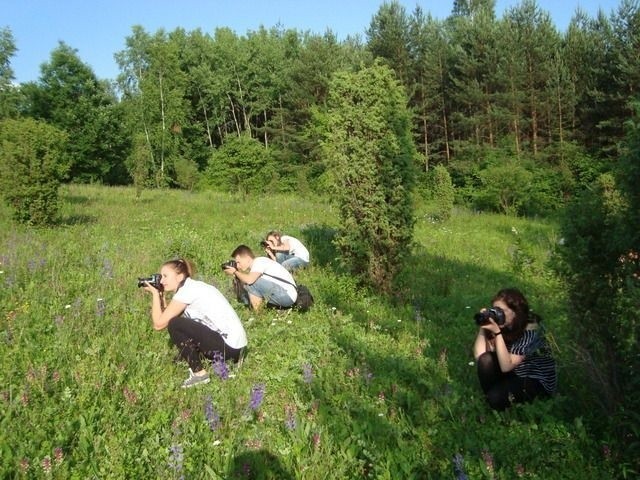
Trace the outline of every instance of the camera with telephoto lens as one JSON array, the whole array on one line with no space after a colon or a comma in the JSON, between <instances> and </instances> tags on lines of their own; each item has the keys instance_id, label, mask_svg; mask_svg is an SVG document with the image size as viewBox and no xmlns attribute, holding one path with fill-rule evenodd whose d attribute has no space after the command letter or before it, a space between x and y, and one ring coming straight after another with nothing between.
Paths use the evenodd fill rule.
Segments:
<instances>
[{"instance_id":1,"label":"camera with telephoto lens","mask_svg":"<svg viewBox=\"0 0 640 480\"><path fill-rule=\"evenodd\" d=\"M489 320L493 319L495 323L499 326L503 326L506 320L504 311L499 307L494 306L479 312L474 315L474 319L477 325L480 326L489 324Z\"/></svg>"},{"instance_id":2,"label":"camera with telephoto lens","mask_svg":"<svg viewBox=\"0 0 640 480\"><path fill-rule=\"evenodd\" d=\"M237 264L236 260L232 259L221 264L221 267L223 270L229 268L233 268L237 269Z\"/></svg>"},{"instance_id":3,"label":"camera with telephoto lens","mask_svg":"<svg viewBox=\"0 0 640 480\"><path fill-rule=\"evenodd\" d=\"M138 278L138 287L144 287L146 282L147 283L155 288L160 291L162 291L163 287L161 283L161 274L155 273L145 278Z\"/></svg>"}]
</instances>

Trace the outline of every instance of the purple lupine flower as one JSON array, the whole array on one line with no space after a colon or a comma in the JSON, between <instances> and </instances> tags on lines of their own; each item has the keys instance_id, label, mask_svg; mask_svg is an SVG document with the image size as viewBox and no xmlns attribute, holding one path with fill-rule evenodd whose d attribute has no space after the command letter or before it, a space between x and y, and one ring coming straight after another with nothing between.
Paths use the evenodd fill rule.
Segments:
<instances>
[{"instance_id":1,"label":"purple lupine flower","mask_svg":"<svg viewBox=\"0 0 640 480\"><path fill-rule=\"evenodd\" d=\"M303 378L304 382L308 384L312 383L314 376L312 366L310 363L306 363L304 364L303 365Z\"/></svg>"},{"instance_id":2,"label":"purple lupine flower","mask_svg":"<svg viewBox=\"0 0 640 480\"><path fill-rule=\"evenodd\" d=\"M212 368L215 373L223 380L228 379L229 375L228 367L225 361L222 353L218 351L213 353L212 360Z\"/></svg>"},{"instance_id":3,"label":"purple lupine flower","mask_svg":"<svg viewBox=\"0 0 640 480\"><path fill-rule=\"evenodd\" d=\"M104 259L103 264L102 274L105 278L109 279L113 279L113 265L111 261L107 259Z\"/></svg>"},{"instance_id":4,"label":"purple lupine flower","mask_svg":"<svg viewBox=\"0 0 640 480\"><path fill-rule=\"evenodd\" d=\"M262 382L254 385L251 390L251 396L249 404L249 408L253 411L258 410L264 398L265 390L265 386Z\"/></svg>"},{"instance_id":5,"label":"purple lupine flower","mask_svg":"<svg viewBox=\"0 0 640 480\"><path fill-rule=\"evenodd\" d=\"M103 298L99 298L97 299L96 312L96 316L100 318L104 317L105 312L106 310L106 306L105 302Z\"/></svg>"},{"instance_id":6,"label":"purple lupine flower","mask_svg":"<svg viewBox=\"0 0 640 480\"><path fill-rule=\"evenodd\" d=\"M466 474L464 470L464 458L460 453L456 453L453 458L453 464L455 479L458 480L468 480L468 476Z\"/></svg>"},{"instance_id":7,"label":"purple lupine flower","mask_svg":"<svg viewBox=\"0 0 640 480\"><path fill-rule=\"evenodd\" d=\"M10 288L15 284L16 278L15 274L10 274L5 277L5 283L6 287Z\"/></svg>"},{"instance_id":8,"label":"purple lupine flower","mask_svg":"<svg viewBox=\"0 0 640 480\"><path fill-rule=\"evenodd\" d=\"M38 263L35 259L30 259L28 262L27 267L30 273L34 273L36 271Z\"/></svg>"},{"instance_id":9,"label":"purple lupine flower","mask_svg":"<svg viewBox=\"0 0 640 480\"><path fill-rule=\"evenodd\" d=\"M169 467L175 472L177 478L184 479L184 476L182 475L183 465L183 449L181 444L175 444L170 447L169 463Z\"/></svg>"},{"instance_id":10,"label":"purple lupine flower","mask_svg":"<svg viewBox=\"0 0 640 480\"><path fill-rule=\"evenodd\" d=\"M210 427L211 431L215 431L218 427L220 423L220 419L218 414L215 410L213 404L211 395L207 395L205 399L204 412L205 410L205 417Z\"/></svg>"},{"instance_id":11,"label":"purple lupine flower","mask_svg":"<svg viewBox=\"0 0 640 480\"><path fill-rule=\"evenodd\" d=\"M285 413L286 417L285 422L285 427L289 430L295 430L297 422L296 421L296 406L288 403L285 407Z\"/></svg>"}]
</instances>

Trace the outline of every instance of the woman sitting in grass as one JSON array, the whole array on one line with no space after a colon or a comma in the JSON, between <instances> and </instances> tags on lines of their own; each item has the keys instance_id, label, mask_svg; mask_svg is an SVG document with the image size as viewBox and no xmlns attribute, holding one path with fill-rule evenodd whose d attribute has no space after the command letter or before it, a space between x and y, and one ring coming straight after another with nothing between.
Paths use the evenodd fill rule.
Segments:
<instances>
[{"instance_id":1,"label":"woman sitting in grass","mask_svg":"<svg viewBox=\"0 0 640 480\"><path fill-rule=\"evenodd\" d=\"M529 311L529 305L523 294L518 289L508 288L500 291L493 299L491 308L482 310L476 317L479 329L474 346L474 354L477 364L479 380L490 406L497 410L503 410L513 403L530 401L537 397L547 397L555 391L557 379L555 362L551 354L539 317Z\"/></svg>"},{"instance_id":2,"label":"woman sitting in grass","mask_svg":"<svg viewBox=\"0 0 640 480\"><path fill-rule=\"evenodd\" d=\"M209 374L202 365L202 357L213 359L214 355L221 355L224 360L238 361L247 341L245 330L237 314L222 293L212 285L192 279L193 266L185 259L169 260L163 264L160 271L160 290L146 281L144 285L145 290L152 294L152 307L151 314L155 331L167 328L173 344L178 347L181 358L187 362L190 368L190 375L181 386L185 388L209 382ZM175 292L169 304L165 304L164 292Z\"/></svg>"}]
</instances>

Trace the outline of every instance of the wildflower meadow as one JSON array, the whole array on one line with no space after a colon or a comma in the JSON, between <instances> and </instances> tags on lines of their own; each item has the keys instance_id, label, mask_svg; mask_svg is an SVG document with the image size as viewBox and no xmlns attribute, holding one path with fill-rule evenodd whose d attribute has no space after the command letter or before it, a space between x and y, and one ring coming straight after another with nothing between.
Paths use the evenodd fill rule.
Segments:
<instances>
[{"instance_id":1,"label":"wildflower meadow","mask_svg":"<svg viewBox=\"0 0 640 480\"><path fill-rule=\"evenodd\" d=\"M400 276L396 296L390 298L362 288L342 271L332 244L339 215L324 198L285 195L259 197L166 190L146 191L138 199L133 188L69 185L61 190L62 216L58 225L44 230L13 225L3 205L0 214L0 478L109 479L113 478L194 479L602 479L616 476L615 448L601 435L595 435L589 395L572 356L562 287L547 264L559 239L552 220L535 220L458 210L445 223L432 220L428 205L418 205L412 259ZM487 408L478 385L471 350L476 331L472 314L488 304L493 294L504 286L518 286L545 321L559 364L559 395L498 413ZM149 296L137 286L137 279L156 272L164 261L179 255L193 259L197 268L196 277L218 286L237 309L248 333L249 345L245 358L238 366L216 359L207 366L212 382L186 390L180 388L188 367L177 362L166 332L151 329ZM259 240L274 227L303 239L311 251L312 266L295 275L312 290L316 303L309 312L266 310L252 313L234 300L230 283L219 266L239 243L259 249Z\"/></svg>"}]
</instances>

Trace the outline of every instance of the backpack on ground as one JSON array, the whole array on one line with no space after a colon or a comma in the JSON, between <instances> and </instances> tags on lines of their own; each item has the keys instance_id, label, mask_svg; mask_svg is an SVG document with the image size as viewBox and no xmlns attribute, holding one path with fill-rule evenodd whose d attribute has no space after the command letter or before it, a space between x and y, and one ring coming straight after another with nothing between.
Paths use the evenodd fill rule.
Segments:
<instances>
[{"instance_id":1,"label":"backpack on ground","mask_svg":"<svg viewBox=\"0 0 640 480\"><path fill-rule=\"evenodd\" d=\"M306 312L312 307L314 303L314 299L308 287L302 284L297 284L297 299L295 303L294 302L294 307L302 312Z\"/></svg>"}]
</instances>

